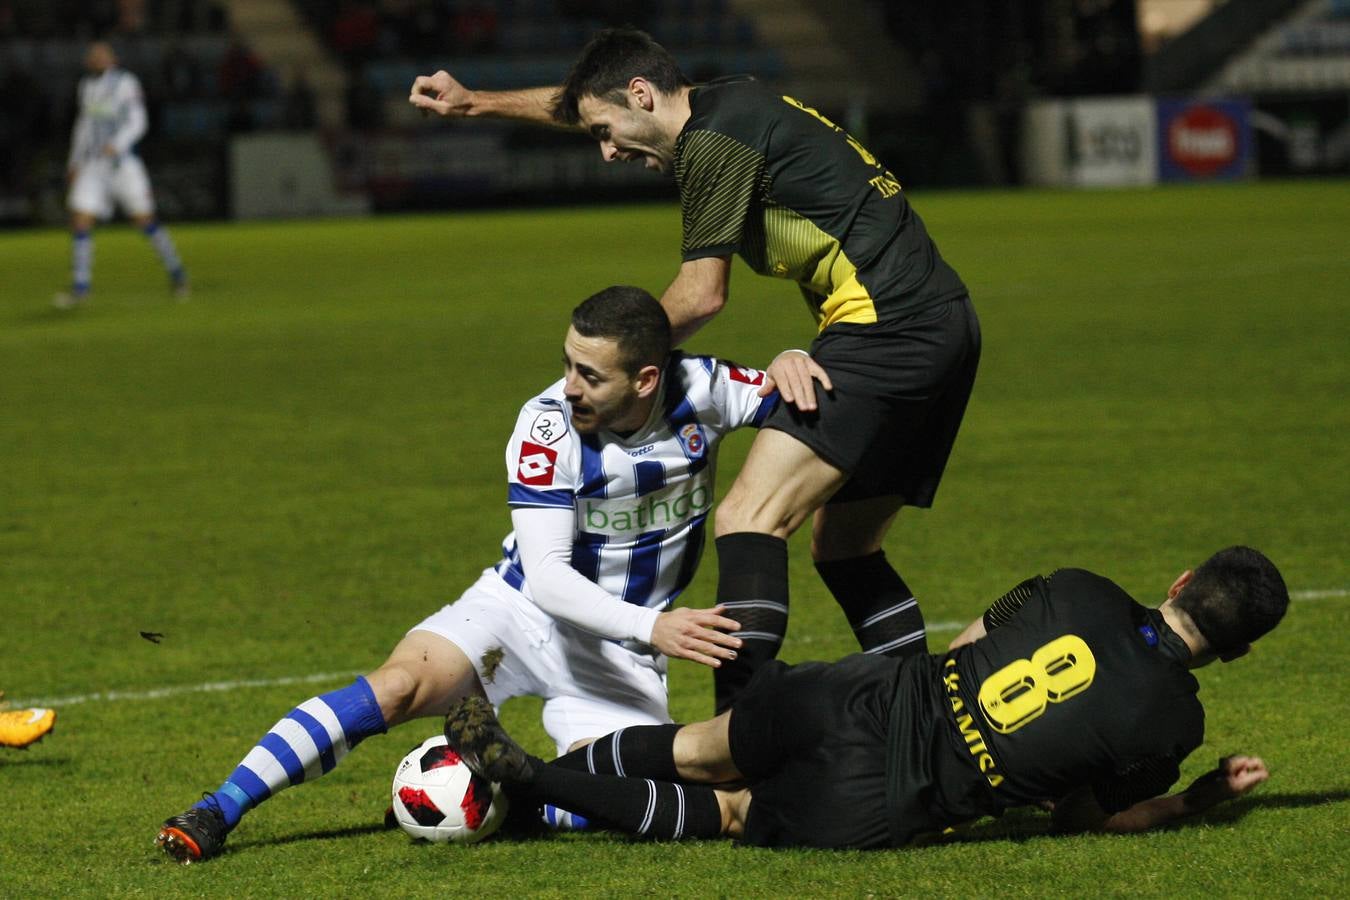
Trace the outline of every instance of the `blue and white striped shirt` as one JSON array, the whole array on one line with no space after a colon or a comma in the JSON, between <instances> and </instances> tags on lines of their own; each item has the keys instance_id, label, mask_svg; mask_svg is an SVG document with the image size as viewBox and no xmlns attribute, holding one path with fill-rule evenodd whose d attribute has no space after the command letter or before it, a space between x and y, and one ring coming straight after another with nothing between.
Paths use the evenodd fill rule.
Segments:
<instances>
[{"instance_id":1,"label":"blue and white striped shirt","mask_svg":"<svg viewBox=\"0 0 1350 900\"><path fill-rule=\"evenodd\" d=\"M130 154L134 146L145 134L148 123L140 82L134 74L116 67L112 67L100 74L86 76L80 80L78 90L79 113L74 129L68 163L68 167L78 167L101 157L105 146L112 145L118 157Z\"/></svg>"},{"instance_id":2,"label":"blue and white striped shirt","mask_svg":"<svg viewBox=\"0 0 1350 900\"><path fill-rule=\"evenodd\" d=\"M713 504L716 447L724 435L738 427L760 425L777 402L777 394L759 398L764 373L705 356L689 356L676 352L667 366L660 394L646 425L625 438L608 431L582 435L573 430L561 380L523 406L506 453L510 506L517 511L531 508L569 510L573 512L571 567L613 597L654 612L669 607L693 577L704 544L706 520ZM534 599L513 532L503 544L504 558L495 569L508 584ZM611 633L604 636L624 639L632 634Z\"/></svg>"}]
</instances>

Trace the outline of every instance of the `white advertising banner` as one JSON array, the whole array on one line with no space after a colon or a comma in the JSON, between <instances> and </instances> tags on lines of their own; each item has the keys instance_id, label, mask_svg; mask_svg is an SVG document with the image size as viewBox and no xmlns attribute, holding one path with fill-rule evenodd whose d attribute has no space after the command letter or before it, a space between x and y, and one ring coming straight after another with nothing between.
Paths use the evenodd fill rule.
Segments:
<instances>
[{"instance_id":1,"label":"white advertising banner","mask_svg":"<svg viewBox=\"0 0 1350 900\"><path fill-rule=\"evenodd\" d=\"M1107 187L1150 185L1158 182L1158 168L1155 102L1150 96L1129 96L1040 101L1029 105L1024 115L1023 144L1024 179L1029 183L1053 186Z\"/></svg>"},{"instance_id":2,"label":"white advertising banner","mask_svg":"<svg viewBox=\"0 0 1350 900\"><path fill-rule=\"evenodd\" d=\"M1149 97L1075 99L1066 102L1065 138L1066 165L1072 184L1088 187L1108 187L1155 184L1158 178L1155 102Z\"/></svg>"}]
</instances>

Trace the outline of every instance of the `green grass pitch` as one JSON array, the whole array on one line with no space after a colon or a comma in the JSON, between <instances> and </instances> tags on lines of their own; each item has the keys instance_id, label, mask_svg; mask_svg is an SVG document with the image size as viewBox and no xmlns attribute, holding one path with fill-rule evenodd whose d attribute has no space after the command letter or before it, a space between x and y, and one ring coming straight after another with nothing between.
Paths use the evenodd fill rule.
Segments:
<instances>
[{"instance_id":1,"label":"green grass pitch","mask_svg":"<svg viewBox=\"0 0 1350 900\"><path fill-rule=\"evenodd\" d=\"M247 818L218 861L183 869L151 847L158 823L218 784L263 732L296 703L377 665L409 625L458 594L496 555L507 526L502 450L520 403L556 378L568 310L588 293L617 281L660 290L675 272L679 214L673 206L467 214L309 223L176 225L172 230L195 281L192 302L175 304L144 239L123 225L98 231L94 302L70 314L47 305L67 275L68 241L60 231L0 234L0 679L11 699L59 701L57 732L28 752L0 752L0 896L1025 895L1335 895L1345 891L1350 758L1346 676L1350 595L1350 182L1316 182L1114 192L919 194L914 201L946 256L972 288L986 344L975 396L934 510L902 513L886 548L920 596L938 648L1000 592L1028 575L1072 564L1108 573L1144 602L1157 602L1176 574L1223 545L1248 542L1273 556L1296 596L1285 623L1248 660L1200 672L1208 740L1185 766L1185 782L1231 751L1263 754L1274 776L1255 794L1183 827L1139 837L1050 837L1038 812L975 825L958 841L888 853L758 852L721 843L652 846L594 834L466 847L421 846L379 828L394 763L440 723L426 719L365 743L324 780L284 792ZM729 308L690 345L753 365L811 338L811 326L791 285L754 277L738 263ZM803 534L791 543L794 611L785 658L836 658L852 649L848 628L811 569ZM676 662L671 681L675 716L701 718L712 705L708 675ZM514 701L505 718L536 752L548 751L533 701ZM685 601L709 604L716 575L712 553ZM728 485L749 442L743 434L724 453L721 484Z\"/></svg>"}]
</instances>

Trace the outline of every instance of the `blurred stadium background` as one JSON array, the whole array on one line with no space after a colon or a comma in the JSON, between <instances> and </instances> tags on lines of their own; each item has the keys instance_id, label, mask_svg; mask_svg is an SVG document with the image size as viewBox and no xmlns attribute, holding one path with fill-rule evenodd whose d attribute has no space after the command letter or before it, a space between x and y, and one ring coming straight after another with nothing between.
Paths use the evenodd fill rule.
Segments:
<instances>
[{"instance_id":1,"label":"blurred stadium background","mask_svg":"<svg viewBox=\"0 0 1350 900\"><path fill-rule=\"evenodd\" d=\"M445 67L472 88L507 88L556 82L589 34L606 24L637 23L671 48L694 79L747 71L816 106L858 136L912 188L1033 184L1107 185L1350 172L1350 0L955 0L943 4L867 0L0 0L0 224L22 226L62 222L64 161L83 46L93 37L108 37L148 90L152 128L142 146L166 220L324 215L503 203L673 197L673 186L634 167L594 165L593 148L573 136L498 124L461 128L422 121L405 100L414 76Z\"/></svg>"}]
</instances>

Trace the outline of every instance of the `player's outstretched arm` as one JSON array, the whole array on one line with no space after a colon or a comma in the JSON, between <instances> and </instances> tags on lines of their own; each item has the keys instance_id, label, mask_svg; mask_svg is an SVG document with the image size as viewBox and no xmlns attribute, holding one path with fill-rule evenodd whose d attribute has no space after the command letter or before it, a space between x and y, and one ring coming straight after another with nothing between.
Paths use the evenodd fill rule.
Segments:
<instances>
[{"instance_id":1,"label":"player's outstretched arm","mask_svg":"<svg viewBox=\"0 0 1350 900\"><path fill-rule=\"evenodd\" d=\"M663 612L624 602L581 574L571 564L575 518L571 509L514 508L511 513L522 565L529 581L534 602L553 618L609 639L621 641L631 640L649 644L667 656L689 660L716 667L724 659L733 659L741 640L724 632L740 628L738 623L721 615L721 608L705 609L682 608Z\"/></svg>"},{"instance_id":2,"label":"player's outstretched arm","mask_svg":"<svg viewBox=\"0 0 1350 900\"><path fill-rule=\"evenodd\" d=\"M1054 806L1055 827L1064 831L1102 831L1114 833L1130 833L1141 832L1185 817L1203 812L1222 802L1244 795L1269 778L1269 773L1264 762L1257 756L1232 756L1220 759L1218 767L1199 778L1183 791L1142 801L1114 814L1105 813L1097 803L1090 788L1081 789Z\"/></svg>"},{"instance_id":3,"label":"player's outstretched arm","mask_svg":"<svg viewBox=\"0 0 1350 900\"><path fill-rule=\"evenodd\" d=\"M690 260L683 263L675 278L663 293L660 301L671 322L673 346L679 346L716 315L725 306L729 284L731 256L714 256Z\"/></svg>"},{"instance_id":4,"label":"player's outstretched arm","mask_svg":"<svg viewBox=\"0 0 1350 900\"><path fill-rule=\"evenodd\" d=\"M446 71L442 70L430 75L417 76L412 87L409 100L415 107L444 117L457 118L484 116L517 120L542 125L565 127L553 119L552 107L560 89L554 86L505 91L478 91L468 89Z\"/></svg>"}]
</instances>

